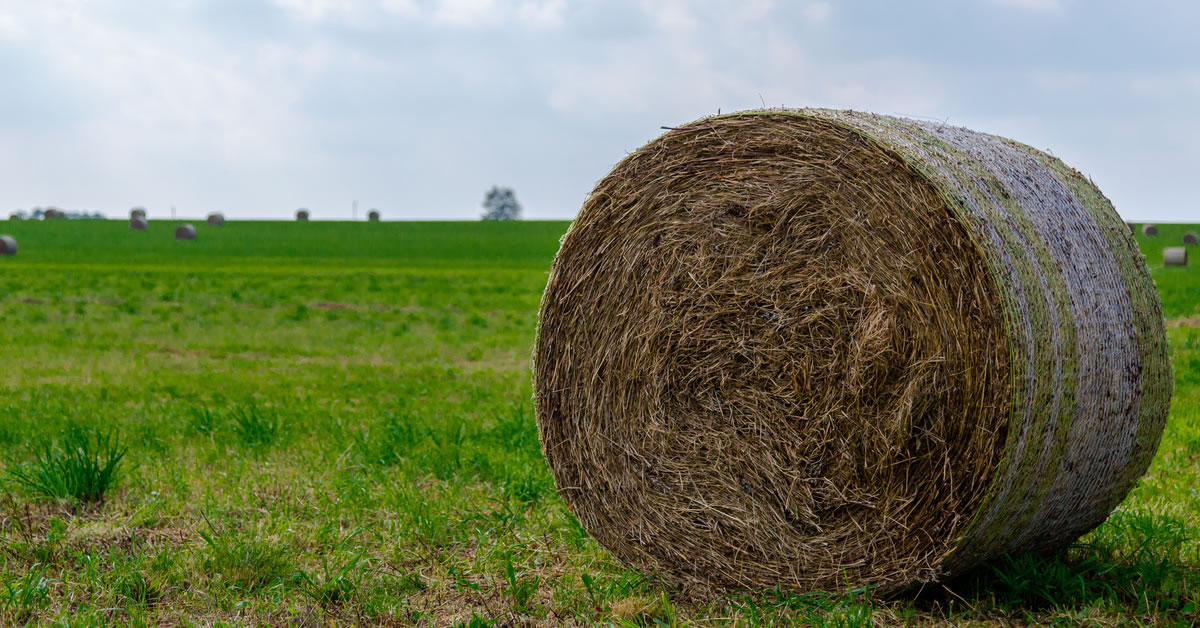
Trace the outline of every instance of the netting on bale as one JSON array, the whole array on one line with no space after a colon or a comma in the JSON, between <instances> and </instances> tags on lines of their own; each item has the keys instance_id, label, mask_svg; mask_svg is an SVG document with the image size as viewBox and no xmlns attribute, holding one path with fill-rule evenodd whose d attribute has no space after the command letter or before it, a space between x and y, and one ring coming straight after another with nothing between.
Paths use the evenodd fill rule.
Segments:
<instances>
[{"instance_id":1,"label":"netting on bale","mask_svg":"<svg viewBox=\"0 0 1200 628\"><path fill-rule=\"evenodd\" d=\"M1061 548L1103 521L1143 473L1159 443L1172 390L1160 304L1138 247L1109 202L1086 178L1049 155L1010 140L936 123L845 111L772 110L711 117L672 130L627 157L597 184L560 245L542 301L534 357L535 404L543 450L561 494L582 525L618 558L685 586L702 589L771 588L840 590L869 584L888 590L948 577L1004 552Z\"/></svg>"}]
</instances>

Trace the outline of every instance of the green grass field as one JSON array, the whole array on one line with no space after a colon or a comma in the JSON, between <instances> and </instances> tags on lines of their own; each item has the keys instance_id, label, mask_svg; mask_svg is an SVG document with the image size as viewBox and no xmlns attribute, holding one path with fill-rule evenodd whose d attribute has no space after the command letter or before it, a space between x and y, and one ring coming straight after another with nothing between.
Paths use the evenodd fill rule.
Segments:
<instances>
[{"instance_id":1,"label":"green grass field","mask_svg":"<svg viewBox=\"0 0 1200 628\"><path fill-rule=\"evenodd\" d=\"M532 411L529 366L538 299L565 223L356 223L230 222L221 228L199 224L196 242L175 242L172 222L152 221L149 232L129 232L124 221L5 222L0 230L18 238L20 254L0 261L0 624L107 624L616 625L808 624L842 626L919 623L1003 625L1021 623L1190 625L1200 618L1200 269L1161 269L1161 246L1178 243L1184 227L1164 224L1157 238L1138 237L1163 297L1175 373L1175 398L1164 441L1148 474L1108 522L1061 555L1009 557L952 582L881 600L861 591L829 596L750 591L704 601L619 565L581 529L558 498L540 453Z\"/></svg>"}]
</instances>

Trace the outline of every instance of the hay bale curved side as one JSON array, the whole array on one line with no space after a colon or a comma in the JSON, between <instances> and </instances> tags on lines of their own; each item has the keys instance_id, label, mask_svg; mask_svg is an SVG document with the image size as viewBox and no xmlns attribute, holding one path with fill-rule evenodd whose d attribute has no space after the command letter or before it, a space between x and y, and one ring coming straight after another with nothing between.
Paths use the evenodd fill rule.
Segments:
<instances>
[{"instance_id":1,"label":"hay bale curved side","mask_svg":"<svg viewBox=\"0 0 1200 628\"><path fill-rule=\"evenodd\" d=\"M371 209L368 214L368 221L375 222L380 221L381 216L379 210Z\"/></svg>"},{"instance_id":2,"label":"hay bale curved side","mask_svg":"<svg viewBox=\"0 0 1200 628\"><path fill-rule=\"evenodd\" d=\"M296 221L308 221L310 216L308 209L299 209L296 213Z\"/></svg>"},{"instance_id":3,"label":"hay bale curved side","mask_svg":"<svg viewBox=\"0 0 1200 628\"><path fill-rule=\"evenodd\" d=\"M1167 247L1163 249L1163 262L1164 266L1188 266L1188 251L1186 247Z\"/></svg>"},{"instance_id":4,"label":"hay bale curved side","mask_svg":"<svg viewBox=\"0 0 1200 628\"><path fill-rule=\"evenodd\" d=\"M177 227L174 232L174 238L177 240L195 240L197 232L194 226L190 224L183 224Z\"/></svg>"},{"instance_id":5,"label":"hay bale curved side","mask_svg":"<svg viewBox=\"0 0 1200 628\"><path fill-rule=\"evenodd\" d=\"M1182 237L1182 243L1187 246L1195 246L1200 240L1195 232L1186 232Z\"/></svg>"},{"instance_id":6,"label":"hay bale curved side","mask_svg":"<svg viewBox=\"0 0 1200 628\"><path fill-rule=\"evenodd\" d=\"M223 226L225 222L225 219L222 213L216 212L209 214L206 219L206 224L210 226Z\"/></svg>"},{"instance_id":7,"label":"hay bale curved side","mask_svg":"<svg viewBox=\"0 0 1200 628\"><path fill-rule=\"evenodd\" d=\"M671 131L626 158L598 184L563 240L542 300L534 358L535 403L543 449L562 495L585 528L621 559L691 586L838 590L868 584L890 589L945 577L1008 551L1061 547L1102 522L1145 469L1161 436L1171 387L1161 311L1143 259L1125 225L1097 189L1055 158L1010 140L943 125L854 112L801 110L748 112L707 118Z\"/></svg>"},{"instance_id":8,"label":"hay bale curved side","mask_svg":"<svg viewBox=\"0 0 1200 628\"><path fill-rule=\"evenodd\" d=\"M136 207L131 209L130 214L131 221L133 219L139 218L143 220L147 219L147 213L145 209L140 207Z\"/></svg>"},{"instance_id":9,"label":"hay bale curved side","mask_svg":"<svg viewBox=\"0 0 1200 628\"><path fill-rule=\"evenodd\" d=\"M136 231L143 231L147 230L148 224L144 216L135 216L130 219L129 224L130 229Z\"/></svg>"},{"instance_id":10,"label":"hay bale curved side","mask_svg":"<svg viewBox=\"0 0 1200 628\"><path fill-rule=\"evenodd\" d=\"M1153 237L1157 236L1158 230L1156 226L1152 224L1145 224L1142 228L1142 233L1144 236Z\"/></svg>"},{"instance_id":11,"label":"hay bale curved side","mask_svg":"<svg viewBox=\"0 0 1200 628\"><path fill-rule=\"evenodd\" d=\"M0 235L0 256L11 256L16 255L18 248L16 240L10 235L4 234L6 235Z\"/></svg>"}]
</instances>

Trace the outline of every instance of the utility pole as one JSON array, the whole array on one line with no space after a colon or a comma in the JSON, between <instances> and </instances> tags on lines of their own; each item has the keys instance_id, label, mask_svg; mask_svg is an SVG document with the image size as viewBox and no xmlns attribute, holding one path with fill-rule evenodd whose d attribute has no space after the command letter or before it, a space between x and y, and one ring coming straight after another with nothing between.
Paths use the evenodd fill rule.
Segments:
<instances>
[{"instance_id":1,"label":"utility pole","mask_svg":"<svg viewBox=\"0 0 1200 628\"><path fill-rule=\"evenodd\" d=\"M171 208L171 217L173 221L176 217L176 209L174 205L172 205Z\"/></svg>"},{"instance_id":2,"label":"utility pole","mask_svg":"<svg viewBox=\"0 0 1200 628\"><path fill-rule=\"evenodd\" d=\"M357 200L353 200L352 205L352 219L356 221L357 219Z\"/></svg>"}]
</instances>

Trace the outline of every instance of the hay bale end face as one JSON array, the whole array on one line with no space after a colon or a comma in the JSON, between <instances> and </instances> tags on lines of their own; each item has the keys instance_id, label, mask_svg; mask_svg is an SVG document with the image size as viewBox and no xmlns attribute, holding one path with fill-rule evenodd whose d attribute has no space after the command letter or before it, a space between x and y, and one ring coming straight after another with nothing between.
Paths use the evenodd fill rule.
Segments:
<instances>
[{"instance_id":1,"label":"hay bale end face","mask_svg":"<svg viewBox=\"0 0 1200 628\"><path fill-rule=\"evenodd\" d=\"M223 226L225 222L224 214L218 213L210 213L207 217L206 224L212 226Z\"/></svg>"},{"instance_id":2,"label":"hay bale end face","mask_svg":"<svg viewBox=\"0 0 1200 628\"><path fill-rule=\"evenodd\" d=\"M1183 235L1182 240L1182 244L1189 246L1195 246L1200 240L1195 232L1188 232Z\"/></svg>"},{"instance_id":3,"label":"hay bale end face","mask_svg":"<svg viewBox=\"0 0 1200 628\"><path fill-rule=\"evenodd\" d=\"M1188 251L1186 247L1168 247L1163 249L1163 262L1164 266L1188 266Z\"/></svg>"},{"instance_id":4,"label":"hay bale end face","mask_svg":"<svg viewBox=\"0 0 1200 628\"><path fill-rule=\"evenodd\" d=\"M1084 177L1055 158L1014 141L935 123L844 111L776 110L716 116L676 128L629 156L597 184L560 245L540 308L534 359L535 404L542 448L563 498L586 529L620 559L684 585L712 589L844 590L869 584L893 591L914 583L941 580L1008 551L1060 549L1104 520L1150 463L1165 422L1171 387L1161 307L1138 247L1107 199Z\"/></svg>"},{"instance_id":5,"label":"hay bale end face","mask_svg":"<svg viewBox=\"0 0 1200 628\"><path fill-rule=\"evenodd\" d=\"M145 220L147 217L147 211L143 208L137 207L131 209L130 214L130 220L141 218L139 219Z\"/></svg>"},{"instance_id":6,"label":"hay bale end face","mask_svg":"<svg viewBox=\"0 0 1200 628\"><path fill-rule=\"evenodd\" d=\"M368 220L374 222L380 221L380 212L377 210L371 210L368 214Z\"/></svg>"},{"instance_id":7,"label":"hay bale end face","mask_svg":"<svg viewBox=\"0 0 1200 628\"><path fill-rule=\"evenodd\" d=\"M196 230L194 226L190 224L184 224L179 226L175 229L174 236L176 240L196 240Z\"/></svg>"},{"instance_id":8,"label":"hay bale end face","mask_svg":"<svg viewBox=\"0 0 1200 628\"><path fill-rule=\"evenodd\" d=\"M1142 234L1145 236L1152 237L1157 236L1158 230L1156 226L1152 224L1145 224L1142 228Z\"/></svg>"},{"instance_id":9,"label":"hay bale end face","mask_svg":"<svg viewBox=\"0 0 1200 628\"><path fill-rule=\"evenodd\" d=\"M305 209L301 209L296 212L296 221L308 221L310 216L309 211Z\"/></svg>"},{"instance_id":10,"label":"hay bale end face","mask_svg":"<svg viewBox=\"0 0 1200 628\"><path fill-rule=\"evenodd\" d=\"M16 255L18 249L16 240L10 235L0 235L0 256L11 256Z\"/></svg>"},{"instance_id":11,"label":"hay bale end face","mask_svg":"<svg viewBox=\"0 0 1200 628\"><path fill-rule=\"evenodd\" d=\"M129 224L130 229L136 231L145 231L148 226L147 220L143 217L135 216L130 219Z\"/></svg>"}]
</instances>

